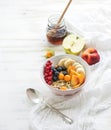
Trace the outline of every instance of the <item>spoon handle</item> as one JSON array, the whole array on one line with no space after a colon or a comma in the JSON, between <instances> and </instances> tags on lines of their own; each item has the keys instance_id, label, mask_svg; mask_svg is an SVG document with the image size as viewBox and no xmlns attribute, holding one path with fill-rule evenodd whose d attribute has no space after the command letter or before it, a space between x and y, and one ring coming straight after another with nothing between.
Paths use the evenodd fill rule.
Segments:
<instances>
[{"instance_id":1,"label":"spoon handle","mask_svg":"<svg viewBox=\"0 0 111 130\"><path fill-rule=\"evenodd\" d=\"M72 122L74 121L67 116L62 113L57 109L48 103L46 101L45 103L51 110L53 110L63 118L63 120L70 124L74 123Z\"/></svg>"}]
</instances>

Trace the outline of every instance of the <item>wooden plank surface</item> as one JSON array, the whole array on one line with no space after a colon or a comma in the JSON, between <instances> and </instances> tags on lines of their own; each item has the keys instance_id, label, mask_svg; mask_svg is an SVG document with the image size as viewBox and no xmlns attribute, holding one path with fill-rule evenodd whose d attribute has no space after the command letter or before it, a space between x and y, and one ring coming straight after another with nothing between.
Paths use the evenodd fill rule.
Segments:
<instances>
[{"instance_id":1,"label":"wooden plank surface","mask_svg":"<svg viewBox=\"0 0 111 130\"><path fill-rule=\"evenodd\" d=\"M50 14L62 11L68 0L12 0L0 0L0 130L29 130L29 113L31 106L27 100L25 92L26 88L31 87L37 88L42 91L44 90L48 91L41 81L40 73L41 65L45 59L43 56L44 55L43 48L47 46L45 35L46 27L47 23L46 21ZM88 5L99 4L99 0L79 0L75 0L71 6L76 6L83 5L81 6ZM60 47L55 47L56 53L61 55L62 48Z\"/></svg>"}]
</instances>

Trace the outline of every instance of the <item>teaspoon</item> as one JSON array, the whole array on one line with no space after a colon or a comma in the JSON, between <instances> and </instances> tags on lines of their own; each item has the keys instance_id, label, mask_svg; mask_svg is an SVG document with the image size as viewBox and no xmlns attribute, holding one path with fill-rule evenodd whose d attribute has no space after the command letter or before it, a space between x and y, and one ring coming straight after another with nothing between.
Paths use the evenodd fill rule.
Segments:
<instances>
[{"instance_id":1,"label":"teaspoon","mask_svg":"<svg viewBox=\"0 0 111 130\"><path fill-rule=\"evenodd\" d=\"M31 102L32 100L32 102L37 104L37 103L41 102L45 103L46 107L47 106L52 110L53 110L63 118L64 120L65 121L70 124L74 123L72 122L74 121L67 116L62 113L57 109L55 108L44 100L44 98L40 93L39 91L32 88L28 88L26 91L26 93L28 97L30 100Z\"/></svg>"}]
</instances>

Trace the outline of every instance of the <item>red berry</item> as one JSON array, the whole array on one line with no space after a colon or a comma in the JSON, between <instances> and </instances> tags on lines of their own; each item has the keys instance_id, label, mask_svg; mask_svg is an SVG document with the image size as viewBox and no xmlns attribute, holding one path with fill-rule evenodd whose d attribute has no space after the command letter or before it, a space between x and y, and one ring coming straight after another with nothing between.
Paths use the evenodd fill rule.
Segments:
<instances>
[{"instance_id":1,"label":"red berry","mask_svg":"<svg viewBox=\"0 0 111 130\"><path fill-rule=\"evenodd\" d=\"M45 81L48 80L47 77L44 77Z\"/></svg>"},{"instance_id":2,"label":"red berry","mask_svg":"<svg viewBox=\"0 0 111 130\"><path fill-rule=\"evenodd\" d=\"M47 62L48 64L52 64L52 63L49 59Z\"/></svg>"},{"instance_id":3,"label":"red berry","mask_svg":"<svg viewBox=\"0 0 111 130\"><path fill-rule=\"evenodd\" d=\"M46 66L52 65L52 62L51 61L47 61Z\"/></svg>"},{"instance_id":4,"label":"red berry","mask_svg":"<svg viewBox=\"0 0 111 130\"><path fill-rule=\"evenodd\" d=\"M52 81L48 81L48 85L51 85L52 83Z\"/></svg>"},{"instance_id":5,"label":"red berry","mask_svg":"<svg viewBox=\"0 0 111 130\"><path fill-rule=\"evenodd\" d=\"M47 70L44 71L47 73L49 73L51 71L47 69Z\"/></svg>"},{"instance_id":6,"label":"red berry","mask_svg":"<svg viewBox=\"0 0 111 130\"><path fill-rule=\"evenodd\" d=\"M46 80L47 83L50 81Z\"/></svg>"},{"instance_id":7,"label":"red berry","mask_svg":"<svg viewBox=\"0 0 111 130\"><path fill-rule=\"evenodd\" d=\"M45 68L48 70L51 68L48 66Z\"/></svg>"},{"instance_id":8,"label":"red berry","mask_svg":"<svg viewBox=\"0 0 111 130\"><path fill-rule=\"evenodd\" d=\"M52 76L52 71L51 72L50 70L49 75Z\"/></svg>"},{"instance_id":9,"label":"red berry","mask_svg":"<svg viewBox=\"0 0 111 130\"><path fill-rule=\"evenodd\" d=\"M52 76L47 77L48 80L51 81L52 80Z\"/></svg>"},{"instance_id":10,"label":"red berry","mask_svg":"<svg viewBox=\"0 0 111 130\"><path fill-rule=\"evenodd\" d=\"M44 76L47 77L48 75L48 73L44 73Z\"/></svg>"},{"instance_id":11,"label":"red berry","mask_svg":"<svg viewBox=\"0 0 111 130\"><path fill-rule=\"evenodd\" d=\"M45 65L44 68L44 78L47 84L51 85L52 83L52 72L51 68L52 66L52 62L49 60L48 60Z\"/></svg>"}]
</instances>

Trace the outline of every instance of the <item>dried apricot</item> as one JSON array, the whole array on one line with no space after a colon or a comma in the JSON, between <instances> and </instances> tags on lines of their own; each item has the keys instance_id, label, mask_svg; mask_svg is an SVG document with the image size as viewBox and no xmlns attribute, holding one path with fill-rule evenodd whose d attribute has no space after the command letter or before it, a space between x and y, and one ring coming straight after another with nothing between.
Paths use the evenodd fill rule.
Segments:
<instances>
[{"instance_id":1,"label":"dried apricot","mask_svg":"<svg viewBox=\"0 0 111 130\"><path fill-rule=\"evenodd\" d=\"M75 70L71 69L69 75L72 75L70 76L74 75L78 75L78 74Z\"/></svg>"},{"instance_id":2,"label":"dried apricot","mask_svg":"<svg viewBox=\"0 0 111 130\"><path fill-rule=\"evenodd\" d=\"M44 56L47 58L49 58L53 56L52 52L51 51L47 51L46 55Z\"/></svg>"},{"instance_id":3,"label":"dried apricot","mask_svg":"<svg viewBox=\"0 0 111 130\"><path fill-rule=\"evenodd\" d=\"M55 55L55 51L51 48L45 48L46 54L45 53L45 58L49 58Z\"/></svg>"},{"instance_id":4,"label":"dried apricot","mask_svg":"<svg viewBox=\"0 0 111 130\"><path fill-rule=\"evenodd\" d=\"M75 67L72 65L70 65L67 69L67 70L69 74L71 70L75 70Z\"/></svg>"},{"instance_id":5,"label":"dried apricot","mask_svg":"<svg viewBox=\"0 0 111 130\"><path fill-rule=\"evenodd\" d=\"M64 78L64 80L68 82L69 81L71 80L71 76L69 75L65 75Z\"/></svg>"},{"instance_id":6,"label":"dried apricot","mask_svg":"<svg viewBox=\"0 0 111 130\"><path fill-rule=\"evenodd\" d=\"M71 80L71 85L73 86L75 86L80 83L79 82L78 76L74 75L72 75Z\"/></svg>"},{"instance_id":7,"label":"dried apricot","mask_svg":"<svg viewBox=\"0 0 111 130\"><path fill-rule=\"evenodd\" d=\"M80 87L81 84L76 84L78 85L72 86L72 88L76 88Z\"/></svg>"},{"instance_id":8,"label":"dried apricot","mask_svg":"<svg viewBox=\"0 0 111 130\"><path fill-rule=\"evenodd\" d=\"M78 76L80 84L82 84L85 80L85 75L83 73L79 73L81 74L78 74Z\"/></svg>"},{"instance_id":9,"label":"dried apricot","mask_svg":"<svg viewBox=\"0 0 111 130\"><path fill-rule=\"evenodd\" d=\"M64 74L63 73L59 73L58 78L59 80L63 80L64 78Z\"/></svg>"},{"instance_id":10,"label":"dried apricot","mask_svg":"<svg viewBox=\"0 0 111 130\"><path fill-rule=\"evenodd\" d=\"M62 86L61 85L60 90L67 90L67 87L66 86Z\"/></svg>"}]
</instances>

